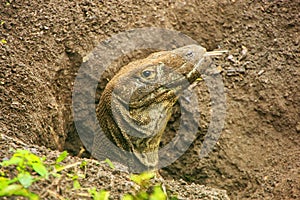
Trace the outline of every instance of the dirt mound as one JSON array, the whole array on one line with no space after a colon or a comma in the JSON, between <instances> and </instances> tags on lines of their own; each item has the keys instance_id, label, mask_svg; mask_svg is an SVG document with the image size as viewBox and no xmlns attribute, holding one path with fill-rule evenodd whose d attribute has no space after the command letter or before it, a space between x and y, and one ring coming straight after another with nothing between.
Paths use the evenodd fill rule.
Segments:
<instances>
[{"instance_id":1,"label":"dirt mound","mask_svg":"<svg viewBox=\"0 0 300 200\"><path fill-rule=\"evenodd\" d=\"M76 154L79 150L81 144L77 137L72 120L71 105L71 98L74 79L84 57L102 40L116 33L139 27L159 27L177 30L191 37L209 50L220 49L229 49L228 54L216 59L215 62L222 74L227 96L227 114L225 127L217 146L207 158L199 160L198 155L201 144L201 138L194 142L187 153L172 165L162 170L163 176L176 179L183 178L188 181L226 189L232 198L255 199L296 199L300 198L299 169L300 98L299 41L300 1L238 1L216 0L204 2L194 1L152 1L134 2L125 0L121 3L104 1L94 2L86 0L78 2L64 2L55 0L48 3L40 1L10 1L0 4L1 27L0 66L0 132L11 137L16 137L27 143L35 144L61 150L66 148Z\"/></svg>"}]
</instances>

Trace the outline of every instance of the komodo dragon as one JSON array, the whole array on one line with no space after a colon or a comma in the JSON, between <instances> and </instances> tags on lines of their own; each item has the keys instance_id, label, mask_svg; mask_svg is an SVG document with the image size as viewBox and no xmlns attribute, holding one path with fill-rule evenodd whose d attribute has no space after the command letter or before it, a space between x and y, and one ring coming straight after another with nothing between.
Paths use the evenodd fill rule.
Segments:
<instances>
[{"instance_id":1,"label":"komodo dragon","mask_svg":"<svg viewBox=\"0 0 300 200\"><path fill-rule=\"evenodd\" d=\"M172 113L172 108L183 91L200 76L201 71L211 65L211 60L203 47L196 45L190 45L170 51L164 51L151 54L149 57L132 62L122 68L108 83L103 92L96 110L97 115L102 131L96 134L94 139L92 151L92 156L101 159L109 158L123 164L132 169L147 170L155 168L159 160L158 155L159 144L163 133L170 118Z\"/></svg>"}]
</instances>

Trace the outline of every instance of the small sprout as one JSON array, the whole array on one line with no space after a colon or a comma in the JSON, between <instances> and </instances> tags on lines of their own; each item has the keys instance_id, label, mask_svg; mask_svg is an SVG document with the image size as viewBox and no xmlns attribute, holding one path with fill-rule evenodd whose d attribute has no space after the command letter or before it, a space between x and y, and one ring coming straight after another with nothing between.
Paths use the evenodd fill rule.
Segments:
<instances>
[{"instance_id":1,"label":"small sprout","mask_svg":"<svg viewBox=\"0 0 300 200\"><path fill-rule=\"evenodd\" d=\"M87 161L83 160L80 165L80 168L84 168L87 164Z\"/></svg>"},{"instance_id":2,"label":"small sprout","mask_svg":"<svg viewBox=\"0 0 300 200\"><path fill-rule=\"evenodd\" d=\"M122 200L134 200L134 197L133 196L129 194L125 194L122 198Z\"/></svg>"},{"instance_id":3,"label":"small sprout","mask_svg":"<svg viewBox=\"0 0 300 200\"><path fill-rule=\"evenodd\" d=\"M109 198L109 192L104 190L99 190L101 191L97 192L96 188L93 188L89 190L90 195L92 196L93 200L108 200Z\"/></svg>"},{"instance_id":4,"label":"small sprout","mask_svg":"<svg viewBox=\"0 0 300 200\"><path fill-rule=\"evenodd\" d=\"M78 180L76 178L73 182L73 188L76 189L80 189L81 187L81 186Z\"/></svg>"},{"instance_id":5,"label":"small sprout","mask_svg":"<svg viewBox=\"0 0 300 200\"><path fill-rule=\"evenodd\" d=\"M113 163L111 161L111 159L110 161L107 157L105 160L105 162L111 167L109 168L115 169L115 167Z\"/></svg>"},{"instance_id":6,"label":"small sprout","mask_svg":"<svg viewBox=\"0 0 300 200\"><path fill-rule=\"evenodd\" d=\"M166 200L167 198L167 197L163 190L162 190L161 186L157 185L159 186L155 186L153 190L153 192L150 196L149 200L158 200L156 199L162 200Z\"/></svg>"},{"instance_id":7,"label":"small sprout","mask_svg":"<svg viewBox=\"0 0 300 200\"><path fill-rule=\"evenodd\" d=\"M144 172L140 174L136 175L136 174L131 175L130 178L132 181L141 186L142 185L146 183L151 179L154 178L155 174L156 173L149 171L151 172Z\"/></svg>"},{"instance_id":8,"label":"small sprout","mask_svg":"<svg viewBox=\"0 0 300 200\"><path fill-rule=\"evenodd\" d=\"M66 151L64 151L61 153L60 154L56 160L56 162L57 164L61 162L68 156L68 152Z\"/></svg>"},{"instance_id":9,"label":"small sprout","mask_svg":"<svg viewBox=\"0 0 300 200\"><path fill-rule=\"evenodd\" d=\"M8 43L7 42L5 39L1 39L1 43L4 44Z\"/></svg>"},{"instance_id":10,"label":"small sprout","mask_svg":"<svg viewBox=\"0 0 300 200\"><path fill-rule=\"evenodd\" d=\"M64 152L61 152L55 162L54 167L57 172L59 172L63 170L64 168L65 167L60 164L68 155L68 152L66 151L62 151Z\"/></svg>"},{"instance_id":11,"label":"small sprout","mask_svg":"<svg viewBox=\"0 0 300 200\"><path fill-rule=\"evenodd\" d=\"M1 20L0 25L6 24L5 23L5 21Z\"/></svg>"},{"instance_id":12,"label":"small sprout","mask_svg":"<svg viewBox=\"0 0 300 200\"><path fill-rule=\"evenodd\" d=\"M20 196L27 197L31 200L39 199L38 195L31 192L27 189L31 186L33 182L40 180L40 178L48 178L48 171L42 162L41 158L37 156L26 150L22 150L18 149L20 150L16 150L11 159L1 162L0 165L3 167L11 166L15 165L17 173L16 177L11 179L5 177L5 173L1 173L0 180L0 196ZM36 172L39 176L33 173L31 172ZM18 181L21 184L17 184Z\"/></svg>"},{"instance_id":13,"label":"small sprout","mask_svg":"<svg viewBox=\"0 0 300 200\"><path fill-rule=\"evenodd\" d=\"M109 192L104 190L101 190L99 193L99 198L97 199L94 200L108 200L109 198Z\"/></svg>"},{"instance_id":14,"label":"small sprout","mask_svg":"<svg viewBox=\"0 0 300 200\"><path fill-rule=\"evenodd\" d=\"M131 180L141 187L135 188L133 189L135 190L133 194L125 194L122 198L122 200L166 200L167 196L160 185L156 185L154 186L150 180L155 176L155 173L152 171L148 172L144 172L140 174L130 176ZM153 192L148 192L151 191Z\"/></svg>"},{"instance_id":15,"label":"small sprout","mask_svg":"<svg viewBox=\"0 0 300 200\"><path fill-rule=\"evenodd\" d=\"M26 150L17 150L14 154L11 159L4 161L0 164L0 165L4 166L17 165L17 170L21 173L25 172L27 167L31 168L41 176L44 178L48 178L48 172L40 157L37 156Z\"/></svg>"}]
</instances>

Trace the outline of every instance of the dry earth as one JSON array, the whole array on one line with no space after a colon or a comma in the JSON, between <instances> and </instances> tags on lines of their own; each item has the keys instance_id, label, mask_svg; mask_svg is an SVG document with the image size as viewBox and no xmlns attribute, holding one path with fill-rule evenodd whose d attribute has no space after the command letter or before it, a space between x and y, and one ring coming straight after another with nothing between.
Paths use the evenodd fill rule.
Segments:
<instances>
[{"instance_id":1,"label":"dry earth","mask_svg":"<svg viewBox=\"0 0 300 200\"><path fill-rule=\"evenodd\" d=\"M72 120L71 107L71 98L74 79L84 57L101 41L119 32L140 27L158 27L176 30L188 35L209 50L222 49L230 50L227 54L214 60L221 71L226 89L227 101L227 115L224 129L216 147L209 157L199 160L198 153L201 146L201 138L197 139L186 154L173 164L161 170L161 174L167 179L178 180L182 178L189 183L202 184L226 190L232 199L300 199L299 169L300 165L299 153L300 131L300 69L299 58L300 0L261 0L164 1L160 0L150 1L68 1L51 0L47 1L13 1L9 0L0 2L0 41L0 134L17 138L27 143L60 150L66 149L75 154L79 151L80 146ZM13 146L11 140L2 140L1 149ZM1 159L10 153L1 151Z\"/></svg>"}]
</instances>

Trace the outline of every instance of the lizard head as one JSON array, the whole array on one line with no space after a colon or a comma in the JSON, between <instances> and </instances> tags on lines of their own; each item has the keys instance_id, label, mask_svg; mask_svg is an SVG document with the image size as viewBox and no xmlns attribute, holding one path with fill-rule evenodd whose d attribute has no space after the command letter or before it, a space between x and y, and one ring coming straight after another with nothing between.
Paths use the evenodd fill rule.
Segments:
<instances>
[{"instance_id":1,"label":"lizard head","mask_svg":"<svg viewBox=\"0 0 300 200\"><path fill-rule=\"evenodd\" d=\"M200 76L201 69L205 68L211 64L211 60L205 56L206 50L200 46L194 45L190 45L170 51L164 51L152 54L146 58L132 62L122 68L108 83L102 95L97 110L98 117L101 126L104 132L116 146L123 150L133 152L139 161L146 166L155 166L158 161L158 157L157 153L161 137L171 116L173 107L182 92Z\"/></svg>"}]
</instances>

